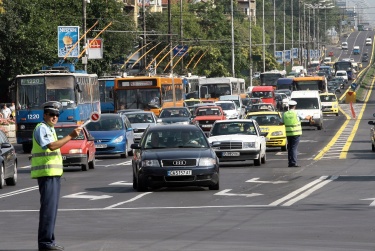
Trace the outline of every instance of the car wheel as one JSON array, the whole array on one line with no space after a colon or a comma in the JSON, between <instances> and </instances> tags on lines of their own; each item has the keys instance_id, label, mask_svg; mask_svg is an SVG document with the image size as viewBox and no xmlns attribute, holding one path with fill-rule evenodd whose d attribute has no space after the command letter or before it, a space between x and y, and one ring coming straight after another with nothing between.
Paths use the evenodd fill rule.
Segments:
<instances>
[{"instance_id":1,"label":"car wheel","mask_svg":"<svg viewBox=\"0 0 375 251\"><path fill-rule=\"evenodd\" d=\"M210 191L211 190L219 190L220 186L219 183L219 179L218 182L214 185L212 185L208 187Z\"/></svg>"},{"instance_id":2,"label":"car wheel","mask_svg":"<svg viewBox=\"0 0 375 251\"><path fill-rule=\"evenodd\" d=\"M91 162L89 162L89 169L95 169L95 160L96 162L95 156Z\"/></svg>"},{"instance_id":3,"label":"car wheel","mask_svg":"<svg viewBox=\"0 0 375 251\"><path fill-rule=\"evenodd\" d=\"M22 148L24 153L31 153L32 148L32 144L22 144Z\"/></svg>"},{"instance_id":4,"label":"car wheel","mask_svg":"<svg viewBox=\"0 0 375 251\"><path fill-rule=\"evenodd\" d=\"M287 145L281 147L281 151L287 151Z\"/></svg>"},{"instance_id":5,"label":"car wheel","mask_svg":"<svg viewBox=\"0 0 375 251\"><path fill-rule=\"evenodd\" d=\"M130 148L130 151L128 151L128 156L133 156L133 149Z\"/></svg>"},{"instance_id":6,"label":"car wheel","mask_svg":"<svg viewBox=\"0 0 375 251\"><path fill-rule=\"evenodd\" d=\"M261 163L264 164L266 163L266 152L265 152L263 157L261 159Z\"/></svg>"},{"instance_id":7,"label":"car wheel","mask_svg":"<svg viewBox=\"0 0 375 251\"><path fill-rule=\"evenodd\" d=\"M128 147L126 143L125 146L125 153L124 153L120 155L122 159L123 158L127 158L129 156L128 153Z\"/></svg>"},{"instance_id":8,"label":"car wheel","mask_svg":"<svg viewBox=\"0 0 375 251\"><path fill-rule=\"evenodd\" d=\"M147 191L147 185L146 181L143 176L143 175L138 174L137 185L137 191L139 192L143 192Z\"/></svg>"},{"instance_id":9,"label":"car wheel","mask_svg":"<svg viewBox=\"0 0 375 251\"><path fill-rule=\"evenodd\" d=\"M323 126L321 123L318 127L317 125L317 129L319 130L322 130Z\"/></svg>"},{"instance_id":10,"label":"car wheel","mask_svg":"<svg viewBox=\"0 0 375 251\"><path fill-rule=\"evenodd\" d=\"M336 116L339 116L339 113L336 113Z\"/></svg>"},{"instance_id":11,"label":"car wheel","mask_svg":"<svg viewBox=\"0 0 375 251\"><path fill-rule=\"evenodd\" d=\"M2 189L5 185L5 177L4 179L5 175L4 170L4 166L5 165L1 164L0 169L0 189Z\"/></svg>"},{"instance_id":12,"label":"car wheel","mask_svg":"<svg viewBox=\"0 0 375 251\"><path fill-rule=\"evenodd\" d=\"M88 169L88 165L89 165L88 161L88 157L87 155L87 159L86 163L81 165L81 170L83 171L87 171Z\"/></svg>"},{"instance_id":13,"label":"car wheel","mask_svg":"<svg viewBox=\"0 0 375 251\"><path fill-rule=\"evenodd\" d=\"M12 177L5 179L6 185L11 186L15 186L17 182L17 178L18 174L17 169L17 163L15 162L13 166L13 172L14 172Z\"/></svg>"},{"instance_id":14,"label":"car wheel","mask_svg":"<svg viewBox=\"0 0 375 251\"><path fill-rule=\"evenodd\" d=\"M261 166L261 157L259 153L259 157L256 159L254 159L254 165L257 166Z\"/></svg>"},{"instance_id":15,"label":"car wheel","mask_svg":"<svg viewBox=\"0 0 375 251\"><path fill-rule=\"evenodd\" d=\"M372 145L372 151L374 151L375 153L375 147L373 143Z\"/></svg>"},{"instance_id":16,"label":"car wheel","mask_svg":"<svg viewBox=\"0 0 375 251\"><path fill-rule=\"evenodd\" d=\"M138 189L138 186L136 177L134 173L133 174L133 189L136 190Z\"/></svg>"}]
</instances>

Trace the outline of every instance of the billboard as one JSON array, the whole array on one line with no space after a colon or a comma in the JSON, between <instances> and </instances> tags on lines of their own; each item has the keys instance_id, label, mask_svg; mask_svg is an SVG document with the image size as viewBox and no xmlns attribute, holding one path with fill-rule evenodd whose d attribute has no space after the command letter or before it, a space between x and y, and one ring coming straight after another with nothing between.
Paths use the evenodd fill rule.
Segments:
<instances>
[{"instance_id":1,"label":"billboard","mask_svg":"<svg viewBox=\"0 0 375 251\"><path fill-rule=\"evenodd\" d=\"M88 59L102 59L103 57L103 43L102 39L89 39L87 40L88 50Z\"/></svg>"},{"instance_id":2,"label":"billboard","mask_svg":"<svg viewBox=\"0 0 375 251\"><path fill-rule=\"evenodd\" d=\"M79 43L75 46L79 39L79 26L58 26L58 57L78 57L80 53Z\"/></svg>"}]
</instances>

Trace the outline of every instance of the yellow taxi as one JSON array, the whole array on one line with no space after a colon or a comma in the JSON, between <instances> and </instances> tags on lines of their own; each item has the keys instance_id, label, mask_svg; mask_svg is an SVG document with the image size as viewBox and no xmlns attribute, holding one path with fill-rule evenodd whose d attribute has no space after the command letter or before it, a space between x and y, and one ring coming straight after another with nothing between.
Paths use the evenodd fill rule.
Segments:
<instances>
[{"instance_id":1,"label":"yellow taxi","mask_svg":"<svg viewBox=\"0 0 375 251\"><path fill-rule=\"evenodd\" d=\"M184 102L184 106L187 107L188 107L188 108L192 115L194 112L195 106L193 105L200 104L203 102L199 99L189 98L191 99L185 99Z\"/></svg>"},{"instance_id":2,"label":"yellow taxi","mask_svg":"<svg viewBox=\"0 0 375 251\"><path fill-rule=\"evenodd\" d=\"M323 114L335 114L337 117L339 114L339 106L337 96L333 93L321 93L320 95L320 99L321 101Z\"/></svg>"},{"instance_id":3,"label":"yellow taxi","mask_svg":"<svg viewBox=\"0 0 375 251\"><path fill-rule=\"evenodd\" d=\"M258 112L251 112L247 113L246 118L249 119L254 119L259 125L262 132L267 132L266 141L266 147L281 147L282 152L287 150L287 143L285 127L282 123L282 118L280 113L276 111L260 111Z\"/></svg>"}]
</instances>

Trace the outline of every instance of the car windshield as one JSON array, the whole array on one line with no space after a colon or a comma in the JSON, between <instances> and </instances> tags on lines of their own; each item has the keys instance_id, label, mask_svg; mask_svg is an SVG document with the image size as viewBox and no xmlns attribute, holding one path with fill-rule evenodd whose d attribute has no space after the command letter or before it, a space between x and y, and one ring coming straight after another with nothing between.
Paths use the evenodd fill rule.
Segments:
<instances>
[{"instance_id":1,"label":"car windshield","mask_svg":"<svg viewBox=\"0 0 375 251\"><path fill-rule=\"evenodd\" d=\"M68 135L73 131L75 127L55 127L56 134L58 139L61 139ZM72 139L75 140L83 140L85 139L84 134L82 129L80 133L76 138Z\"/></svg>"},{"instance_id":2,"label":"car windshield","mask_svg":"<svg viewBox=\"0 0 375 251\"><path fill-rule=\"evenodd\" d=\"M198 108L196 111L196 116L217 116L222 115L222 114L219 108L212 107L214 108Z\"/></svg>"},{"instance_id":3,"label":"car windshield","mask_svg":"<svg viewBox=\"0 0 375 251\"><path fill-rule=\"evenodd\" d=\"M145 149L150 149L171 148L205 148L209 147L207 142L206 137L202 131L198 130L184 130L186 129L178 130L162 130L154 131L156 130L151 131L147 134L142 142L142 147Z\"/></svg>"},{"instance_id":4,"label":"car windshield","mask_svg":"<svg viewBox=\"0 0 375 251\"><path fill-rule=\"evenodd\" d=\"M235 107L234 103L217 103L218 107L219 106L224 110L234 110L235 108Z\"/></svg>"},{"instance_id":5,"label":"car windshield","mask_svg":"<svg viewBox=\"0 0 375 251\"><path fill-rule=\"evenodd\" d=\"M321 103L322 102L330 102L337 101L337 100L336 96L332 95L324 95L320 96Z\"/></svg>"},{"instance_id":6,"label":"car windshield","mask_svg":"<svg viewBox=\"0 0 375 251\"><path fill-rule=\"evenodd\" d=\"M140 113L138 114L127 114L127 117L132 124L143 123L155 123L155 121L152 115L148 113Z\"/></svg>"},{"instance_id":7,"label":"car windshield","mask_svg":"<svg viewBox=\"0 0 375 251\"><path fill-rule=\"evenodd\" d=\"M120 130L124 130L124 124L121 117L103 117L97 122L93 122L88 124L86 127L89 131L109 131Z\"/></svg>"},{"instance_id":8,"label":"car windshield","mask_svg":"<svg viewBox=\"0 0 375 251\"><path fill-rule=\"evenodd\" d=\"M251 135L256 135L256 131L253 121L248 121L250 122L234 122L216 123L212 129L211 134L211 136L228 135L234 134Z\"/></svg>"},{"instance_id":9,"label":"car windshield","mask_svg":"<svg viewBox=\"0 0 375 251\"><path fill-rule=\"evenodd\" d=\"M159 118L163 118L180 117L189 117L189 114L187 109L181 109L175 108L177 109L168 109L162 110L162 111L159 116Z\"/></svg>"},{"instance_id":10,"label":"car windshield","mask_svg":"<svg viewBox=\"0 0 375 251\"><path fill-rule=\"evenodd\" d=\"M255 115L249 115L245 118L250 119L255 119L260 126L265 126L265 125L269 126L276 125L280 125L281 121L281 119L279 115L275 114L259 114Z\"/></svg>"}]
</instances>

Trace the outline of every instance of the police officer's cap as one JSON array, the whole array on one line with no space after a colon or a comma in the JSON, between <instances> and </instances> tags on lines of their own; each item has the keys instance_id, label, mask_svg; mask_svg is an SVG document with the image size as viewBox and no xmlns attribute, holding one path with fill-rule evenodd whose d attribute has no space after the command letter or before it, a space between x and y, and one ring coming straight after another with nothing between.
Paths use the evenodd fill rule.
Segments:
<instances>
[{"instance_id":1,"label":"police officer's cap","mask_svg":"<svg viewBox=\"0 0 375 251\"><path fill-rule=\"evenodd\" d=\"M289 106L296 106L297 104L297 102L293 100L290 100L288 103Z\"/></svg>"},{"instance_id":2,"label":"police officer's cap","mask_svg":"<svg viewBox=\"0 0 375 251\"><path fill-rule=\"evenodd\" d=\"M62 104L60 102L54 101L51 101L44 103L42 106L44 110L44 113L48 113L51 112L57 114L59 114L61 109L62 109Z\"/></svg>"}]
</instances>

